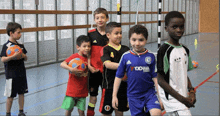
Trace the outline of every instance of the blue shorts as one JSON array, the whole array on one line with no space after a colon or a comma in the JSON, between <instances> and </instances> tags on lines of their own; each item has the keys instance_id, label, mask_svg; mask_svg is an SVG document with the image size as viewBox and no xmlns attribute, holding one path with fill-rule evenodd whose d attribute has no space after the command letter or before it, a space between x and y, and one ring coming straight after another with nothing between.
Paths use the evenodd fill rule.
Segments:
<instances>
[{"instance_id":1,"label":"blue shorts","mask_svg":"<svg viewBox=\"0 0 220 116\"><path fill-rule=\"evenodd\" d=\"M152 109L154 108L161 109L160 104L157 97L155 93L146 95L145 96L140 98L130 97L128 99L130 111L132 116L147 116L147 112Z\"/></svg>"}]
</instances>

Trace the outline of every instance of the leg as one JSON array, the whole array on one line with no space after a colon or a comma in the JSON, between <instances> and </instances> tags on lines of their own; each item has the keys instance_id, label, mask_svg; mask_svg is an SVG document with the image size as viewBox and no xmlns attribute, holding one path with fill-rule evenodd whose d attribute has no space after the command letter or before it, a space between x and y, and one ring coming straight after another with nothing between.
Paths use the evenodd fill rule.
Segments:
<instances>
[{"instance_id":1,"label":"leg","mask_svg":"<svg viewBox=\"0 0 220 116\"><path fill-rule=\"evenodd\" d=\"M160 109L154 108L150 110L150 114L153 116L161 116L161 112L162 113Z\"/></svg>"},{"instance_id":2,"label":"leg","mask_svg":"<svg viewBox=\"0 0 220 116\"><path fill-rule=\"evenodd\" d=\"M13 102L13 97L8 97L6 103L6 113L10 113L12 104Z\"/></svg>"},{"instance_id":3,"label":"leg","mask_svg":"<svg viewBox=\"0 0 220 116\"><path fill-rule=\"evenodd\" d=\"M71 116L71 112L73 111L73 107L71 110L66 110L65 115L66 116Z\"/></svg>"},{"instance_id":4,"label":"leg","mask_svg":"<svg viewBox=\"0 0 220 116\"><path fill-rule=\"evenodd\" d=\"M24 94L19 94L19 101L18 99L19 105L19 110L23 110L24 104Z\"/></svg>"},{"instance_id":5,"label":"leg","mask_svg":"<svg viewBox=\"0 0 220 116\"><path fill-rule=\"evenodd\" d=\"M78 110L79 116L85 116L84 111L83 111L79 109Z\"/></svg>"},{"instance_id":6,"label":"leg","mask_svg":"<svg viewBox=\"0 0 220 116\"><path fill-rule=\"evenodd\" d=\"M90 95L88 107L87 114L87 116L94 116L95 114L94 109L95 111L95 107L97 100L98 91L99 87L102 83L102 73L99 72L95 73L91 73L90 71L89 76L90 74L89 79L89 91Z\"/></svg>"},{"instance_id":7,"label":"leg","mask_svg":"<svg viewBox=\"0 0 220 116\"><path fill-rule=\"evenodd\" d=\"M121 111L115 110L115 116L123 116L123 112Z\"/></svg>"}]
</instances>

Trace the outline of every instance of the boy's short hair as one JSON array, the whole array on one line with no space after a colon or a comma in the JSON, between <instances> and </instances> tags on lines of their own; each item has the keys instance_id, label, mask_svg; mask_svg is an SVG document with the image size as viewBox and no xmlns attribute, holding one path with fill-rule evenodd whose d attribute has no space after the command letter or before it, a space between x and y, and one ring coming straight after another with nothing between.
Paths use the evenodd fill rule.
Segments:
<instances>
[{"instance_id":1,"label":"boy's short hair","mask_svg":"<svg viewBox=\"0 0 220 116\"><path fill-rule=\"evenodd\" d=\"M80 35L77 39L76 42L78 46L82 46L80 45L84 42L90 42L90 38L88 36L84 35Z\"/></svg>"},{"instance_id":2,"label":"boy's short hair","mask_svg":"<svg viewBox=\"0 0 220 116\"><path fill-rule=\"evenodd\" d=\"M175 18L181 18L185 20L184 16L182 15L183 14L177 11L170 11L165 17L165 26L168 26L170 19Z\"/></svg>"},{"instance_id":3,"label":"boy's short hair","mask_svg":"<svg viewBox=\"0 0 220 116\"><path fill-rule=\"evenodd\" d=\"M94 11L94 17L95 19L95 15L98 14L102 13L106 15L106 18L109 18L107 10L104 8L100 8L102 7L98 8Z\"/></svg>"},{"instance_id":4,"label":"boy's short hair","mask_svg":"<svg viewBox=\"0 0 220 116\"><path fill-rule=\"evenodd\" d=\"M129 31L129 40L131 36L133 33L139 34L142 34L144 36L147 41L148 37L148 31L146 27L142 25L134 25L136 26L131 27Z\"/></svg>"},{"instance_id":5,"label":"boy's short hair","mask_svg":"<svg viewBox=\"0 0 220 116\"><path fill-rule=\"evenodd\" d=\"M15 22L9 22L7 25L6 30L8 35L10 36L10 32L14 33L16 30L17 29L19 28L22 29L21 25Z\"/></svg>"},{"instance_id":6,"label":"boy's short hair","mask_svg":"<svg viewBox=\"0 0 220 116\"><path fill-rule=\"evenodd\" d=\"M121 24L116 22L110 22L106 25L105 32L107 33L111 33L115 27L121 27Z\"/></svg>"}]
</instances>

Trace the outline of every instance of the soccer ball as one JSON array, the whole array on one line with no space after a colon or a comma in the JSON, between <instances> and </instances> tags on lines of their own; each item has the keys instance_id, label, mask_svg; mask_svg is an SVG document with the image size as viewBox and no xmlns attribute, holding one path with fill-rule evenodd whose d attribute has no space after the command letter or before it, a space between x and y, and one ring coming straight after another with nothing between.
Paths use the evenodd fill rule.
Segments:
<instances>
[{"instance_id":1,"label":"soccer ball","mask_svg":"<svg viewBox=\"0 0 220 116\"><path fill-rule=\"evenodd\" d=\"M15 55L14 54L15 52L20 51L22 54L22 49L17 45L12 45L8 47L6 51L6 55L9 56ZM18 57L15 59L19 59L19 57ZM21 56L22 58L22 55Z\"/></svg>"},{"instance_id":2,"label":"soccer ball","mask_svg":"<svg viewBox=\"0 0 220 116\"><path fill-rule=\"evenodd\" d=\"M73 68L79 66L78 69L82 70L83 71L87 70L85 69L87 68L85 63L82 59L78 58L75 58L71 60L68 64L68 66L72 67Z\"/></svg>"},{"instance_id":3,"label":"soccer ball","mask_svg":"<svg viewBox=\"0 0 220 116\"><path fill-rule=\"evenodd\" d=\"M193 60L192 63L194 68L197 68L198 66L198 62L197 62Z\"/></svg>"}]
</instances>

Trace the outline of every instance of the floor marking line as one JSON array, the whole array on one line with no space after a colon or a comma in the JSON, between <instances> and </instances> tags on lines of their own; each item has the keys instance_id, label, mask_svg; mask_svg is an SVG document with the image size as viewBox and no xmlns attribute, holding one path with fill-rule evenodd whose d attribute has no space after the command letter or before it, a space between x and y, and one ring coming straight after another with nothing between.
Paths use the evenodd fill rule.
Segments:
<instances>
[{"instance_id":1,"label":"floor marking line","mask_svg":"<svg viewBox=\"0 0 220 116\"><path fill-rule=\"evenodd\" d=\"M206 82L219 72L219 70L218 70L210 76L198 85L194 88L195 90ZM167 112L165 110L163 113L162 111L162 116Z\"/></svg>"}]
</instances>

